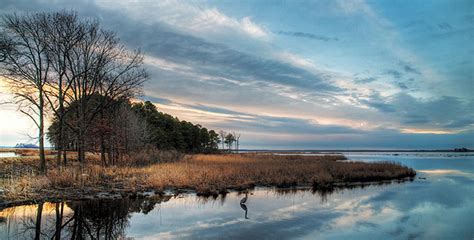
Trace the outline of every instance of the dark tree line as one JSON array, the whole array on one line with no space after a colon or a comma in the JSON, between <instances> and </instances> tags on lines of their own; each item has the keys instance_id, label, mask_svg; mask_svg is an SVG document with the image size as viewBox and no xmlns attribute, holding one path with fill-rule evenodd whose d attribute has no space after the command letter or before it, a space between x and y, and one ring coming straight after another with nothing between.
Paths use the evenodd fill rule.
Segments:
<instances>
[{"instance_id":1,"label":"dark tree line","mask_svg":"<svg viewBox=\"0 0 474 240\"><path fill-rule=\"evenodd\" d=\"M144 121L142 121L133 109L131 104L128 98L124 97L114 100L99 94L88 96L88 104L84 110L88 114L91 122L89 127L85 129L82 147L84 151L93 152L100 152L103 165L115 164L119 157L123 154L139 151L145 147L147 143L147 134ZM55 146L62 144L63 150L68 151L74 151L78 150L79 146L76 129L80 123L76 114L67 114L63 120L69 124L60 128L60 121L57 117L53 119L52 123L48 129L47 134L48 140ZM97 109L103 102L108 102L108 107L100 114L89 116L93 114L93 109ZM80 102L74 102L64 109L68 112L74 112L78 111Z\"/></svg>"},{"instance_id":2,"label":"dark tree line","mask_svg":"<svg viewBox=\"0 0 474 240\"><path fill-rule=\"evenodd\" d=\"M209 130L196 123L196 125L186 121L181 121L177 118L165 113L159 112L151 102L147 101L143 103L137 103L133 105L134 111L144 120L148 137L148 143L160 149L172 149L188 153L210 153L218 151L219 135L213 130Z\"/></svg>"},{"instance_id":3,"label":"dark tree line","mask_svg":"<svg viewBox=\"0 0 474 240\"><path fill-rule=\"evenodd\" d=\"M150 146L154 147L161 150L175 150L187 153L210 153L218 151L219 136L214 130L209 130L199 125L195 125L186 121L181 121L177 118L165 113L159 112L153 104L148 101L144 103L131 103L128 98L123 98L115 100L104 100L105 96L97 95L90 96L88 108L94 109L104 101L109 102L109 107L103 114L93 116L92 123L85 133L84 146L85 151L98 152L104 152L106 156L103 160L104 165L114 164L121 155L136 152ZM77 138L74 131L75 126L65 126L61 139L59 137L59 130L60 122L58 118L55 118L48 130L48 138L51 143L55 145L61 141L65 150L76 150L78 146ZM76 115L70 114L63 120L73 124L79 122ZM79 103L75 102L64 109L70 113L77 111ZM86 113L90 111L86 107Z\"/></svg>"}]
</instances>

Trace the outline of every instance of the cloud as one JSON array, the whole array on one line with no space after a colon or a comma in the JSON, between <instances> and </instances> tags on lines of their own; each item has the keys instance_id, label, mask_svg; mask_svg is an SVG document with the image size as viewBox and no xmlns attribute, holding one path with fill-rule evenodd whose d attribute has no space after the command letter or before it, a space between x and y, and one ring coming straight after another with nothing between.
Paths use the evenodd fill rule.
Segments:
<instances>
[{"instance_id":1,"label":"cloud","mask_svg":"<svg viewBox=\"0 0 474 240\"><path fill-rule=\"evenodd\" d=\"M96 1L101 8L122 12L132 19L148 24L165 24L172 27L177 30L193 34L195 36L206 37L211 38L222 37L222 39L230 39L227 37L239 37L243 36L256 39L267 40L269 37L268 31L264 27L253 22L248 15L239 19L228 16L215 7L208 6L204 3L197 3L177 1L170 1L148 2L140 4L140 2L119 2L112 4L108 1Z\"/></svg>"},{"instance_id":2,"label":"cloud","mask_svg":"<svg viewBox=\"0 0 474 240\"><path fill-rule=\"evenodd\" d=\"M403 70L408 73L411 73L421 75L421 72L417 69L414 67L407 64L405 65L403 65Z\"/></svg>"},{"instance_id":3,"label":"cloud","mask_svg":"<svg viewBox=\"0 0 474 240\"><path fill-rule=\"evenodd\" d=\"M442 97L427 100L417 99L410 95L405 93L400 93L392 97L390 102L400 110L402 118L413 119L412 116L417 116L422 115L429 119L430 124L427 126L434 127L447 127L451 123L459 119L459 116L469 116L474 119L473 113L469 109L469 102L465 102L455 97L447 96L440 96ZM467 120L462 124L455 124L458 128L468 127L469 125ZM453 124L451 129L456 129ZM426 125L426 122L422 123Z\"/></svg>"},{"instance_id":4,"label":"cloud","mask_svg":"<svg viewBox=\"0 0 474 240\"><path fill-rule=\"evenodd\" d=\"M294 37L305 38L314 40L318 40L326 42L331 41L338 41L339 39L335 37L329 37L321 35L319 35L311 33L304 32L286 31L274 31L275 34L279 35L290 36Z\"/></svg>"},{"instance_id":5,"label":"cloud","mask_svg":"<svg viewBox=\"0 0 474 240\"><path fill-rule=\"evenodd\" d=\"M319 124L315 120L298 118L271 116L265 115L251 114L237 111L226 108L201 104L190 104L174 102L168 99L145 96L144 99L152 101L156 99L160 105L165 108L168 106L179 107L181 111L198 112L213 122L212 127L222 129L237 130L256 133L268 133L266 132L285 134L346 134L361 133L361 131L350 127L337 125Z\"/></svg>"},{"instance_id":6,"label":"cloud","mask_svg":"<svg viewBox=\"0 0 474 240\"><path fill-rule=\"evenodd\" d=\"M354 82L357 83L362 83L362 84L366 83L370 83L375 81L379 78L373 77L368 77L366 78L355 78Z\"/></svg>"},{"instance_id":7,"label":"cloud","mask_svg":"<svg viewBox=\"0 0 474 240\"><path fill-rule=\"evenodd\" d=\"M445 22L441 23L440 23L436 26L440 29L446 31L450 31L454 28L448 23Z\"/></svg>"},{"instance_id":8,"label":"cloud","mask_svg":"<svg viewBox=\"0 0 474 240\"><path fill-rule=\"evenodd\" d=\"M359 99L359 102L368 106L372 108L374 108L382 112L387 113L391 113L396 112L395 106L385 101L383 97L381 96L379 92L374 92L365 99Z\"/></svg>"},{"instance_id":9,"label":"cloud","mask_svg":"<svg viewBox=\"0 0 474 240\"><path fill-rule=\"evenodd\" d=\"M422 99L416 98L406 93L401 92L387 97L382 97L378 92L374 92L366 98L362 99L358 99L360 103L376 109L382 112L392 114L392 117L399 120L402 125L407 126L413 126L428 129L463 130L472 129L473 121L469 119L474 119L474 114L469 110L472 106L472 102L462 101L455 97L446 96L430 99ZM465 117L460 118L461 115Z\"/></svg>"},{"instance_id":10,"label":"cloud","mask_svg":"<svg viewBox=\"0 0 474 240\"><path fill-rule=\"evenodd\" d=\"M405 83L401 82L397 82L398 87L403 90L407 90L408 88L408 87Z\"/></svg>"},{"instance_id":11,"label":"cloud","mask_svg":"<svg viewBox=\"0 0 474 240\"><path fill-rule=\"evenodd\" d=\"M197 104L186 104L173 102L169 105L180 108L179 112L198 113L201 120L192 121L212 129L242 132L242 148L260 148L281 149L296 148L300 149L323 148L346 148L350 146L357 148L397 148L401 149L410 148L429 141L431 145L425 145L425 148L453 148L459 146L472 146L474 142L470 141L474 135L474 131L457 134L431 134L427 131L423 133L404 132L400 129L377 128L370 130L362 130L341 125L329 124L319 124L314 120L308 119L251 114L220 107ZM422 114L405 114L400 121L406 121L402 124L421 126L433 126L433 120ZM159 105L159 109L167 111L166 106Z\"/></svg>"},{"instance_id":12,"label":"cloud","mask_svg":"<svg viewBox=\"0 0 474 240\"><path fill-rule=\"evenodd\" d=\"M397 70L389 69L390 70L386 70L384 73L384 74L392 76L397 79L400 79L402 77L402 73Z\"/></svg>"},{"instance_id":13,"label":"cloud","mask_svg":"<svg viewBox=\"0 0 474 240\"><path fill-rule=\"evenodd\" d=\"M405 115L405 119L403 120L402 121L403 124L417 125L422 124L426 124L430 122L430 120L425 116L419 115L414 113L410 113Z\"/></svg>"},{"instance_id":14,"label":"cloud","mask_svg":"<svg viewBox=\"0 0 474 240\"><path fill-rule=\"evenodd\" d=\"M443 125L443 128L452 129L456 129L468 127L473 127L474 125L474 119L472 118L461 117L458 119L454 119L449 121Z\"/></svg>"},{"instance_id":15,"label":"cloud","mask_svg":"<svg viewBox=\"0 0 474 240\"><path fill-rule=\"evenodd\" d=\"M362 103L364 103L371 107L372 107L381 111L385 113L391 113L396 112L396 111L395 107L389 104L379 101L372 101L362 100Z\"/></svg>"},{"instance_id":16,"label":"cloud","mask_svg":"<svg viewBox=\"0 0 474 240\"><path fill-rule=\"evenodd\" d=\"M127 34L123 33L124 39L131 45L136 45L141 42L145 42L145 39L149 39L142 48L147 54L156 59L163 59L167 64L172 63L177 66L187 66L187 68L193 70L196 77L203 76L210 76L216 79L231 79L240 84L261 84L269 86L272 84L276 84L309 90L317 90L322 93L327 92L339 92L343 90L331 82L333 80L326 74L319 74L275 59L271 59L249 54L233 49L221 44L211 43L199 38L193 36L166 30L161 25L151 25L149 26L144 26L139 30L131 28ZM156 64L162 68L165 63L162 61ZM134 23L124 23L124 25L134 25ZM170 66L168 70L174 70Z\"/></svg>"},{"instance_id":17,"label":"cloud","mask_svg":"<svg viewBox=\"0 0 474 240\"><path fill-rule=\"evenodd\" d=\"M149 101L155 103L164 104L168 105L173 103L173 101L169 99L157 97L154 97L152 96L147 95L145 96L140 97L140 100L145 101Z\"/></svg>"}]
</instances>

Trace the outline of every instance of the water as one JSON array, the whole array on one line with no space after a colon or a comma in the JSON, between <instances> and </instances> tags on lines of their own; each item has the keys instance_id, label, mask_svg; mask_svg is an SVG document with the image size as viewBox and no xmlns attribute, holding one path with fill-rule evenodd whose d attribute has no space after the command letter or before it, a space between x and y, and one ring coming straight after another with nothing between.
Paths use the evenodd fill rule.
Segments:
<instances>
[{"instance_id":1,"label":"water","mask_svg":"<svg viewBox=\"0 0 474 240\"><path fill-rule=\"evenodd\" d=\"M129 199L55 203L48 203L11 208L0 211L0 239L33 239L37 232L41 237L49 239L59 232L62 238L71 239L80 236L87 238L117 238L122 237L138 239L193 239L197 238L210 239L404 239L474 239L474 157L469 155L430 153L347 153L348 159L360 161L394 161L415 168L419 174L413 182L408 182L366 186L361 188L339 190L332 192L314 192L310 190L291 190L283 191L259 187L250 193L244 206L239 203L245 194L232 193L216 198L204 198L189 194L171 197L134 200ZM41 209L42 215L39 221L37 211Z\"/></svg>"},{"instance_id":2,"label":"water","mask_svg":"<svg viewBox=\"0 0 474 240\"><path fill-rule=\"evenodd\" d=\"M17 156L15 152L0 152L0 158L13 157L17 157L18 155Z\"/></svg>"}]
</instances>

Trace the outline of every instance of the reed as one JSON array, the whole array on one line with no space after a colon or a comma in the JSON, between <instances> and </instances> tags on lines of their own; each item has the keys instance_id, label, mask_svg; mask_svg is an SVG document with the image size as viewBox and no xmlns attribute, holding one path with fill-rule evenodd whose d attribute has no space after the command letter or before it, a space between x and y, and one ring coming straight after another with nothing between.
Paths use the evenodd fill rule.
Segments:
<instances>
[{"instance_id":1,"label":"reed","mask_svg":"<svg viewBox=\"0 0 474 240\"><path fill-rule=\"evenodd\" d=\"M398 164L389 162L371 163L345 161L344 155L308 156L257 154L188 155L182 157L179 161L164 162L157 160L151 160L167 154L156 155L156 152L150 152L151 156L138 155L135 157L146 158L148 162L156 162L145 166L141 165L121 164L117 166L101 166L97 156L91 157L85 167L74 161L68 166L60 171L50 170L47 177L39 177L34 170L21 171L16 181L4 188L8 190L21 188L23 192L36 192L48 189L52 191L65 189L78 190L86 188L90 191L121 191L134 192L147 190L162 191L169 189L179 190L184 189L190 189L195 191L199 194L213 194L222 193L232 189L240 190L257 186L275 186L279 187L304 186L323 187L334 184L400 179L415 176L414 170ZM16 159L29 168L36 168L32 159ZM0 161L2 169L16 161ZM54 167L54 159L49 159L50 167ZM127 159L132 162L137 161L130 155Z\"/></svg>"}]
</instances>

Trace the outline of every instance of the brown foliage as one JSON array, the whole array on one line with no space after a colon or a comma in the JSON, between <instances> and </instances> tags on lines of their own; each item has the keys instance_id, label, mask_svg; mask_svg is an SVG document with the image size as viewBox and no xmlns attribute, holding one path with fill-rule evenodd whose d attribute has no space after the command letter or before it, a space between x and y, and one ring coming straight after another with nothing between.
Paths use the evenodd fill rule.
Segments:
<instances>
[{"instance_id":1,"label":"brown foliage","mask_svg":"<svg viewBox=\"0 0 474 240\"><path fill-rule=\"evenodd\" d=\"M166 189L194 189L197 193L212 194L226 191L230 189L242 189L254 186L277 186L281 187L298 186L310 186L323 187L331 184L375 181L397 179L415 176L414 170L394 163L383 162L377 163L369 163L346 161L344 156L340 155L314 156L294 156L260 154L186 155L178 162L174 153L158 152L154 150L148 150L128 159L130 163L117 166L102 167L98 159L91 161L83 168L76 162L61 171L51 171L41 186L45 184L52 189L75 188L94 188L101 191L107 191L120 189L129 191L148 190L162 191ZM151 165L143 166L132 166L139 158L146 161ZM165 159L169 156L170 162L155 159Z\"/></svg>"}]
</instances>

